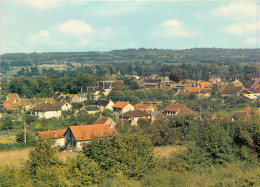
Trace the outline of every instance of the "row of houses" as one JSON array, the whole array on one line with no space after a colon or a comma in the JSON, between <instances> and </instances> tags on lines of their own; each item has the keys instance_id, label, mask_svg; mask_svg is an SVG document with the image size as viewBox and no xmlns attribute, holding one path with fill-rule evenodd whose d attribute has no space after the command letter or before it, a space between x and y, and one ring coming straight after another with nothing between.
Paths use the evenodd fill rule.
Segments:
<instances>
[{"instance_id":1,"label":"row of houses","mask_svg":"<svg viewBox=\"0 0 260 187\"><path fill-rule=\"evenodd\" d=\"M116 123L109 117L104 117L100 116L95 122L94 124L90 125L70 126L66 129L55 130L47 131L38 131L36 134L36 140L43 139L51 139L53 146L58 147L64 146L69 149L76 150L81 150L83 143L89 143L92 138L100 138L109 137L113 135L117 134L116 129L124 124L129 123L129 118L131 121L130 125L138 125L137 121L141 118L144 118L150 121L149 117L151 117L147 112L135 110L133 111L129 111L125 113L123 118L122 118ZM171 104L161 111L160 110L160 115L167 116L193 114L196 116L196 113L189 109L187 106L179 104ZM236 120L238 116L245 120L249 119L251 116L251 109L248 104L245 109L233 112L231 115L226 118L227 120L234 121ZM225 119L223 118L212 118L213 120L216 119ZM256 111L258 115L260 115L260 111Z\"/></svg>"},{"instance_id":2,"label":"row of houses","mask_svg":"<svg viewBox=\"0 0 260 187\"><path fill-rule=\"evenodd\" d=\"M88 143L91 139L92 138L102 138L112 136L113 134L117 134L113 120L110 118L102 117L97 120L94 124L90 125L70 126L66 129L55 130L47 131L38 131L36 134L36 140L43 139L51 139L52 143L53 146L57 147L66 146L66 148L74 150L79 150L83 147L81 146L85 143ZM100 124L99 125L100 122L104 122Z\"/></svg>"}]
</instances>

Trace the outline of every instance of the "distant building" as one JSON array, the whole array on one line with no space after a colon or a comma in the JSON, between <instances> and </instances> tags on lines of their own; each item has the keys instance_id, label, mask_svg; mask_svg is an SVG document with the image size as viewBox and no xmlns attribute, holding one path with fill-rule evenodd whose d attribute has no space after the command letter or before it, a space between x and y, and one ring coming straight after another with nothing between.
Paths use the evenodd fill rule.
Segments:
<instances>
[{"instance_id":1,"label":"distant building","mask_svg":"<svg viewBox=\"0 0 260 187\"><path fill-rule=\"evenodd\" d=\"M102 113L105 109L107 109L111 111L113 111L113 107L111 107L115 104L114 103L112 100L98 100L97 106L98 105Z\"/></svg>"},{"instance_id":2,"label":"distant building","mask_svg":"<svg viewBox=\"0 0 260 187\"><path fill-rule=\"evenodd\" d=\"M100 110L98 106L96 105L89 105L85 106L81 106L83 107L79 110L81 111L85 111L89 114L94 114L100 112Z\"/></svg>"},{"instance_id":3,"label":"distant building","mask_svg":"<svg viewBox=\"0 0 260 187\"><path fill-rule=\"evenodd\" d=\"M69 148L78 150L82 149L82 144L90 142L91 138L101 138L111 136L114 134L116 134L116 132L115 128L110 127L110 125L108 124L98 124L94 125L90 125L74 126L70 126L66 131L64 134L65 138L65 146L67 146Z\"/></svg>"},{"instance_id":4,"label":"distant building","mask_svg":"<svg viewBox=\"0 0 260 187\"><path fill-rule=\"evenodd\" d=\"M45 119L54 118L60 118L61 116L61 108L50 103L42 103L36 106L32 109L33 112L32 113L33 115L38 117L39 118L47 118Z\"/></svg>"},{"instance_id":5,"label":"distant building","mask_svg":"<svg viewBox=\"0 0 260 187\"><path fill-rule=\"evenodd\" d=\"M135 110L147 111L145 112L150 111L154 111L155 109L152 105L146 104L137 104L133 106L137 109Z\"/></svg>"},{"instance_id":6,"label":"distant building","mask_svg":"<svg viewBox=\"0 0 260 187\"><path fill-rule=\"evenodd\" d=\"M36 138L36 140L43 139L51 139L52 146L59 146L57 147L65 146L65 139L64 134L66 131L66 129L59 129L61 130L42 131L38 131L36 134L35 140Z\"/></svg>"},{"instance_id":7,"label":"distant building","mask_svg":"<svg viewBox=\"0 0 260 187\"><path fill-rule=\"evenodd\" d=\"M113 113L118 116L120 113L124 113L128 111L135 110L135 107L128 102L118 101L112 106L113 108Z\"/></svg>"},{"instance_id":8,"label":"distant building","mask_svg":"<svg viewBox=\"0 0 260 187\"><path fill-rule=\"evenodd\" d=\"M111 126L109 127L115 127L116 124L112 118L108 117L107 117L102 116L98 118L94 123L95 124L107 124Z\"/></svg>"},{"instance_id":9,"label":"distant building","mask_svg":"<svg viewBox=\"0 0 260 187\"><path fill-rule=\"evenodd\" d=\"M63 111L68 111L72 110L72 105L69 103L64 101L58 102L60 101L57 101L53 104L58 107Z\"/></svg>"},{"instance_id":10,"label":"distant building","mask_svg":"<svg viewBox=\"0 0 260 187\"><path fill-rule=\"evenodd\" d=\"M186 106L182 104L171 104L167 106L167 107L160 111L158 115L161 116L179 116L188 114L192 114L196 115L197 114Z\"/></svg>"},{"instance_id":11,"label":"distant building","mask_svg":"<svg viewBox=\"0 0 260 187\"><path fill-rule=\"evenodd\" d=\"M149 113L139 110L132 110L134 111L129 111L122 114L122 116L119 116L119 120L120 119L128 120L131 124L132 125L138 125L138 120L142 118L150 120L151 119L151 115Z\"/></svg>"}]
</instances>

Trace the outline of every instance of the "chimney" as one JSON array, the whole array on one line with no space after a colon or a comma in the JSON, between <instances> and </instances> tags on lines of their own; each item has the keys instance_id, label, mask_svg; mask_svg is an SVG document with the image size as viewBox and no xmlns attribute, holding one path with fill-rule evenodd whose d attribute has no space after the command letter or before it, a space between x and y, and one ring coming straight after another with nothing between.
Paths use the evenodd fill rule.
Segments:
<instances>
[{"instance_id":1,"label":"chimney","mask_svg":"<svg viewBox=\"0 0 260 187\"><path fill-rule=\"evenodd\" d=\"M102 87L103 85L103 90L105 88L105 84L104 81Z\"/></svg>"},{"instance_id":2,"label":"chimney","mask_svg":"<svg viewBox=\"0 0 260 187\"><path fill-rule=\"evenodd\" d=\"M82 85L81 88L81 94L83 90L82 89Z\"/></svg>"}]
</instances>

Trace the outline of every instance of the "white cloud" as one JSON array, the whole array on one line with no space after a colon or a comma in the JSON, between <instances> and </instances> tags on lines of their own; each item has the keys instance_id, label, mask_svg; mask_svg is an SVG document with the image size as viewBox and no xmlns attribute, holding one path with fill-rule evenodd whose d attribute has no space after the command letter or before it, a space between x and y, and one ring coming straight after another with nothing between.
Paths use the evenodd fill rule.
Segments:
<instances>
[{"instance_id":1,"label":"white cloud","mask_svg":"<svg viewBox=\"0 0 260 187\"><path fill-rule=\"evenodd\" d=\"M257 43L257 38L255 37L248 37L250 38L246 38L245 41L246 44L256 44L257 45L259 41Z\"/></svg>"},{"instance_id":2,"label":"white cloud","mask_svg":"<svg viewBox=\"0 0 260 187\"><path fill-rule=\"evenodd\" d=\"M54 7L58 4L58 1L56 0L23 0L21 1L30 6L31 6L35 7L39 9L48 9Z\"/></svg>"},{"instance_id":3,"label":"white cloud","mask_svg":"<svg viewBox=\"0 0 260 187\"><path fill-rule=\"evenodd\" d=\"M73 34L77 36L81 36L86 34L90 34L94 32L93 31L92 27L88 24L87 25L84 21L74 20L70 20L65 23L59 26L60 31L63 33Z\"/></svg>"},{"instance_id":4,"label":"white cloud","mask_svg":"<svg viewBox=\"0 0 260 187\"><path fill-rule=\"evenodd\" d=\"M190 37L194 35L191 31L190 33L186 27L186 25L185 23L175 19L172 20L169 20L163 23L162 25L162 29L161 34L166 34L166 36L177 36L186 37Z\"/></svg>"},{"instance_id":5,"label":"white cloud","mask_svg":"<svg viewBox=\"0 0 260 187\"><path fill-rule=\"evenodd\" d=\"M225 31L232 34L241 35L246 34L250 32L250 33L258 31L257 30L257 23L252 23L243 22L235 24L225 27L224 29Z\"/></svg>"},{"instance_id":6,"label":"white cloud","mask_svg":"<svg viewBox=\"0 0 260 187\"><path fill-rule=\"evenodd\" d=\"M212 13L215 16L233 20L241 20L256 19L257 13L257 5L251 1L246 2L248 3L237 2L233 2L227 5L219 7L219 8L213 10Z\"/></svg>"},{"instance_id":7,"label":"white cloud","mask_svg":"<svg viewBox=\"0 0 260 187\"><path fill-rule=\"evenodd\" d=\"M42 40L46 40L44 39L49 38L49 32L45 30L41 31L40 32L36 34L31 36L28 40L30 42L37 42Z\"/></svg>"}]
</instances>

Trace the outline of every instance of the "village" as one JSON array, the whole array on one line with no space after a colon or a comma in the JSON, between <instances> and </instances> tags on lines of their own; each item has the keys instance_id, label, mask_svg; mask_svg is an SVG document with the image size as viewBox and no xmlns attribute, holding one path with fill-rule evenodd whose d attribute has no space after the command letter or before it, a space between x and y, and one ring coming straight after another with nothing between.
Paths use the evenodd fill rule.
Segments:
<instances>
[{"instance_id":1,"label":"village","mask_svg":"<svg viewBox=\"0 0 260 187\"><path fill-rule=\"evenodd\" d=\"M109 99L109 95L114 89L118 83L123 83L115 78L119 75L117 74L111 75L115 80L105 81L100 81L96 87L81 87L79 94L73 94L57 92L50 98L23 98L16 93L8 93L5 100L1 106L2 108L1 117L3 118L6 114L11 113L15 114L15 119L20 121L24 114L40 119L50 119L65 120L73 116L77 117L85 113L89 115L96 116L94 124L77 123L76 126L69 125L64 129L59 129L54 127L50 130L40 131L34 132L35 139L51 139L53 146L59 149L77 150L81 150L83 143L88 143L93 138L99 138L108 137L118 133L117 129L127 124L134 126L138 126L144 123L152 125L158 119L167 118L177 116L193 115L194 119L201 120L209 120L201 117L201 111L194 111L184 104L180 104L175 100L171 100L167 102L168 104L163 107L160 104L164 101L158 100L143 101L139 103L132 103L128 101L114 101ZM166 90L175 97L184 97L189 99L193 97L202 98L212 98L212 94L218 95L217 97L231 97L241 98L245 101L244 108L240 110L234 111L225 116L216 116L213 111L210 115L210 120L228 119L234 121L234 114L241 114L244 119L249 117L252 111L250 107L260 96L260 87L259 80L250 80L244 85L237 79L231 82L224 82L219 78L213 78L208 81L185 80L177 83L169 80L169 77L160 77L156 75L145 77L140 77L136 75L124 75L126 79L130 79L140 86L140 90L148 90L152 91L161 90ZM104 111L110 112L110 117L102 115ZM259 108L255 108L259 115ZM23 142L26 142L26 134L25 138ZM158 109L158 103L160 106Z\"/></svg>"}]
</instances>

